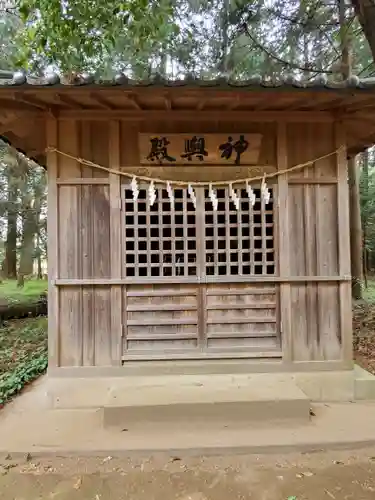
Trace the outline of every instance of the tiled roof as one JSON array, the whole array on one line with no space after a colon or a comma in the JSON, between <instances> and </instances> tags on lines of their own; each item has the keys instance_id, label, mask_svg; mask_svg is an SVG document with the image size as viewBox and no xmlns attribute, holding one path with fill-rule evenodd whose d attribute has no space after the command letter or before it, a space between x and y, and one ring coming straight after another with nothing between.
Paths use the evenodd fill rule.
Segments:
<instances>
[{"instance_id":1,"label":"tiled roof","mask_svg":"<svg viewBox=\"0 0 375 500\"><path fill-rule=\"evenodd\" d=\"M42 77L28 75L22 72L11 73L0 71L0 87L50 87L73 86L118 87L147 87L151 86L164 87L188 87L229 89L234 88L254 89L261 88L283 89L290 88L320 90L329 89L333 90L348 89L354 89L375 90L375 78L360 78L356 76L351 76L347 80L334 82L327 79L326 75L320 75L312 79L299 79L292 75L275 78L263 77L259 75L253 75L250 79L240 80L224 77L211 80L205 79L198 79L190 75L178 80L166 79L158 75L148 80L131 80L123 74L119 74L109 79L98 78L90 74L83 74L70 79L62 77L55 73L49 73Z\"/></svg>"}]
</instances>

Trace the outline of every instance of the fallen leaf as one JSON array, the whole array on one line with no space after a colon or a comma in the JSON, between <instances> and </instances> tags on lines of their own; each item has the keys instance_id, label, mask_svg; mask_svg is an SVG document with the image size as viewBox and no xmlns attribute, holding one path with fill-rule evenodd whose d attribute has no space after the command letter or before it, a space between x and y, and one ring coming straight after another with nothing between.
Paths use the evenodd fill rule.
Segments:
<instances>
[{"instance_id":1,"label":"fallen leaf","mask_svg":"<svg viewBox=\"0 0 375 500\"><path fill-rule=\"evenodd\" d=\"M301 473L304 475L302 476L309 477L310 477L314 475L311 471L309 471Z\"/></svg>"},{"instance_id":2,"label":"fallen leaf","mask_svg":"<svg viewBox=\"0 0 375 500\"><path fill-rule=\"evenodd\" d=\"M33 456L29 453L27 453L26 456L26 461L31 461L32 457Z\"/></svg>"},{"instance_id":3,"label":"fallen leaf","mask_svg":"<svg viewBox=\"0 0 375 500\"><path fill-rule=\"evenodd\" d=\"M11 470L9 469L13 468L17 467L18 464L14 463L12 464L8 464L2 465L3 469L7 470Z\"/></svg>"},{"instance_id":4,"label":"fallen leaf","mask_svg":"<svg viewBox=\"0 0 375 500\"><path fill-rule=\"evenodd\" d=\"M103 463L105 463L111 460L112 460L113 457L109 456L105 458L102 462Z\"/></svg>"},{"instance_id":5,"label":"fallen leaf","mask_svg":"<svg viewBox=\"0 0 375 500\"><path fill-rule=\"evenodd\" d=\"M326 490L324 490L327 495L334 500L337 498L329 491L325 489Z\"/></svg>"},{"instance_id":6,"label":"fallen leaf","mask_svg":"<svg viewBox=\"0 0 375 500\"><path fill-rule=\"evenodd\" d=\"M12 458L10 454L7 454L5 458L5 460L11 460Z\"/></svg>"},{"instance_id":7,"label":"fallen leaf","mask_svg":"<svg viewBox=\"0 0 375 500\"><path fill-rule=\"evenodd\" d=\"M76 482L73 487L77 490L80 489L80 488L82 484L82 479L80 476Z\"/></svg>"},{"instance_id":8,"label":"fallen leaf","mask_svg":"<svg viewBox=\"0 0 375 500\"><path fill-rule=\"evenodd\" d=\"M315 412L310 408L310 412L309 410L310 416L316 416Z\"/></svg>"},{"instance_id":9,"label":"fallen leaf","mask_svg":"<svg viewBox=\"0 0 375 500\"><path fill-rule=\"evenodd\" d=\"M172 459L170 461L172 462L179 461L182 459L179 457L175 456L170 458Z\"/></svg>"},{"instance_id":10,"label":"fallen leaf","mask_svg":"<svg viewBox=\"0 0 375 500\"><path fill-rule=\"evenodd\" d=\"M345 464L341 461L336 461L336 459L333 463L337 465L343 465Z\"/></svg>"},{"instance_id":11,"label":"fallen leaf","mask_svg":"<svg viewBox=\"0 0 375 500\"><path fill-rule=\"evenodd\" d=\"M297 500L297 497L295 496L289 496L287 500Z\"/></svg>"}]
</instances>

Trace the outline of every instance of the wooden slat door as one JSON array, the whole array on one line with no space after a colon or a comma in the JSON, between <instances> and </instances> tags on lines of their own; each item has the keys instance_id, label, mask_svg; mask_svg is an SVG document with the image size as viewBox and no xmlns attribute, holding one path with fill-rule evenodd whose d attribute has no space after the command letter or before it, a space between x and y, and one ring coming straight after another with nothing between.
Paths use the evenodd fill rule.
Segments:
<instances>
[{"instance_id":1,"label":"wooden slat door","mask_svg":"<svg viewBox=\"0 0 375 500\"><path fill-rule=\"evenodd\" d=\"M206 288L206 325L207 349L212 352L221 352L246 353L259 356L263 353L268 356L280 354L280 335L278 323L278 296L276 286L272 283L247 284L242 281L247 276L274 276L276 271L274 240L273 197L266 206L260 199L260 190L255 188L256 201L254 206L250 203L246 189L237 189L236 193L239 199L238 211L230 199L229 188L217 189L218 207L216 212L213 209L208 190L204 192L205 201L204 228L205 278L210 283Z\"/></svg>"},{"instance_id":2,"label":"wooden slat door","mask_svg":"<svg viewBox=\"0 0 375 500\"><path fill-rule=\"evenodd\" d=\"M125 257L122 275L135 283L127 285L124 294L124 359L168 359L210 357L268 357L280 354L280 338L277 320L277 290L275 286L245 284L244 277L252 275L271 275L275 273L273 210L273 200L267 207L259 201L260 191L255 191L258 198L254 208L250 203L245 189L239 189L240 207L238 212L230 199L228 189L217 189L218 210L214 211L207 189L196 188L197 208L195 209L186 189L175 189L173 204L165 188L158 187L156 202L151 207L146 187L141 187L138 202L133 202L131 188L125 188L123 203Z\"/></svg>"}]
</instances>

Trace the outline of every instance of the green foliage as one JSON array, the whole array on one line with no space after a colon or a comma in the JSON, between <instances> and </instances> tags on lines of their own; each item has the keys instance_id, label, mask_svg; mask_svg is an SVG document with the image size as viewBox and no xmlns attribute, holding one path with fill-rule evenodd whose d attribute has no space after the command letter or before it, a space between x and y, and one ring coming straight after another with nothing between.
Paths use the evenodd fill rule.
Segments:
<instances>
[{"instance_id":1,"label":"green foliage","mask_svg":"<svg viewBox=\"0 0 375 500\"><path fill-rule=\"evenodd\" d=\"M40 375L46 371L48 363L47 353L43 351L43 353L33 356L29 359L17 365L13 371L9 373L6 373L0 376L0 406L3 405L24 388L24 386L31 382Z\"/></svg>"},{"instance_id":2,"label":"green foliage","mask_svg":"<svg viewBox=\"0 0 375 500\"><path fill-rule=\"evenodd\" d=\"M25 303L34 302L38 300L43 292L46 292L48 285L47 280L29 279L31 280L26 280L24 285L21 289L17 285L17 280L4 280L0 285L0 301L2 302L6 301L9 303L21 302Z\"/></svg>"},{"instance_id":3,"label":"green foliage","mask_svg":"<svg viewBox=\"0 0 375 500\"><path fill-rule=\"evenodd\" d=\"M368 281L367 288L364 288L363 292L363 296L364 300L368 303L373 304L375 303L375 281L373 281L372 279Z\"/></svg>"},{"instance_id":4,"label":"green foliage","mask_svg":"<svg viewBox=\"0 0 375 500\"><path fill-rule=\"evenodd\" d=\"M24 320L8 321L0 330L0 406L8 400L18 392L28 383L37 377L46 370L47 364L47 318L33 318Z\"/></svg>"},{"instance_id":5,"label":"green foliage","mask_svg":"<svg viewBox=\"0 0 375 500\"><path fill-rule=\"evenodd\" d=\"M127 0L120 2L113 0L16 0L11 14L3 14L0 23L0 37L4 53L3 67L8 68L12 60L17 66L37 72L49 66L68 75L89 71L110 79L117 71L124 71L131 77L141 79L156 73L175 77L189 73L209 78L223 74L244 78L257 72L271 76L288 73L310 77L324 72L331 78L340 78L341 72L340 62L341 52L337 2L317 2L313 0L256 0ZM371 75L374 67L369 47L349 2L346 9L346 35L353 47L353 71L364 76Z\"/></svg>"},{"instance_id":6,"label":"green foliage","mask_svg":"<svg viewBox=\"0 0 375 500\"><path fill-rule=\"evenodd\" d=\"M46 352L47 348L47 318L43 317L19 320L7 321L0 329L0 376L13 371L15 367L30 359L34 356L38 356Z\"/></svg>"},{"instance_id":7,"label":"green foliage","mask_svg":"<svg viewBox=\"0 0 375 500\"><path fill-rule=\"evenodd\" d=\"M129 44L137 53L167 39L175 32L175 26L169 22L172 14L172 3L168 0L128 0L120 2L113 0L68 0L64 2L57 0L18 0L18 9L23 22L23 28L18 35L19 52L18 65L23 67L53 65L68 73L81 72L96 67L112 53L120 40L129 39Z\"/></svg>"}]
</instances>

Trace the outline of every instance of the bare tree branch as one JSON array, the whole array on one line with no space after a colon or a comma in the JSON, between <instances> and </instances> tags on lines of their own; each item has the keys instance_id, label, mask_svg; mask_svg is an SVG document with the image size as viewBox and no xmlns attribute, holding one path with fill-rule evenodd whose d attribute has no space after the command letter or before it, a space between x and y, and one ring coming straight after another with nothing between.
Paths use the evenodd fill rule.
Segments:
<instances>
[{"instance_id":1,"label":"bare tree branch","mask_svg":"<svg viewBox=\"0 0 375 500\"><path fill-rule=\"evenodd\" d=\"M311 65L301 65L293 63L282 58L273 53L257 40L251 33L246 23L242 23L244 24L240 27L240 31L248 36L252 42L254 46L266 54L269 58L274 60L283 65L291 68L306 72L312 72L318 74L333 74L339 71L328 70L324 70L315 68Z\"/></svg>"}]
</instances>

